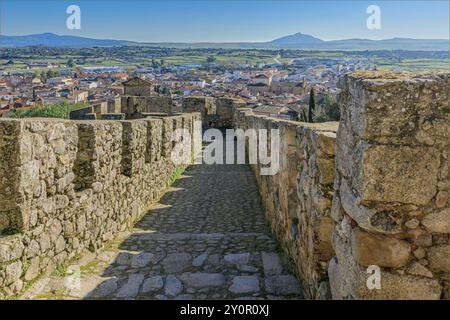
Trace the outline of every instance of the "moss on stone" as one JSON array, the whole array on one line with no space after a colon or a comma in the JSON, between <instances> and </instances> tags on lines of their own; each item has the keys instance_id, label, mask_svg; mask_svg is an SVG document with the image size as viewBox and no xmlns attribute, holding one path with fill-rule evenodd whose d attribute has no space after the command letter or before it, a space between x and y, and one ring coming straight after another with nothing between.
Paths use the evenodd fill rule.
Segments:
<instances>
[{"instance_id":1,"label":"moss on stone","mask_svg":"<svg viewBox=\"0 0 450 320\"><path fill-rule=\"evenodd\" d=\"M173 185L173 183L181 177L185 170L185 168L183 167L177 167L173 173L171 175L169 181L170 181L169 185Z\"/></svg>"}]
</instances>

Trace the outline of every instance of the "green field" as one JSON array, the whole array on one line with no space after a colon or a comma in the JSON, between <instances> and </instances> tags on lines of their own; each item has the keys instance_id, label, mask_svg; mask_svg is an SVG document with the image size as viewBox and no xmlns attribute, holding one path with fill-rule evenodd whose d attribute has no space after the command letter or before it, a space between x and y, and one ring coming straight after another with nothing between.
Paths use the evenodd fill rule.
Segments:
<instances>
[{"instance_id":1,"label":"green field","mask_svg":"<svg viewBox=\"0 0 450 320\"><path fill-rule=\"evenodd\" d=\"M448 53L444 52L408 51L357 51L353 52L341 51L270 50L252 49L206 49L186 48L182 49L172 48L128 47L114 47L110 48L69 49L47 48L9 49L0 49L0 66L3 71L11 72L24 71L41 71L46 69L40 68L27 69L27 64L31 62L50 62L54 64L65 65L70 59L79 66L121 66L129 70L141 67L147 67L155 63L167 65L194 64L206 64L211 57L216 64L226 67L232 67L241 64L257 65L259 63L273 63L290 64L294 59L299 58L343 60L350 59L376 66L382 70L400 69L410 71L438 70L445 71L450 70L450 62ZM7 64L10 60L13 64Z\"/></svg>"},{"instance_id":2,"label":"green field","mask_svg":"<svg viewBox=\"0 0 450 320\"><path fill-rule=\"evenodd\" d=\"M405 59L395 64L388 63L384 64L382 62L379 66L379 69L384 70L391 70L397 68L408 71L419 71L423 70L444 71L450 71L450 59Z\"/></svg>"}]
</instances>

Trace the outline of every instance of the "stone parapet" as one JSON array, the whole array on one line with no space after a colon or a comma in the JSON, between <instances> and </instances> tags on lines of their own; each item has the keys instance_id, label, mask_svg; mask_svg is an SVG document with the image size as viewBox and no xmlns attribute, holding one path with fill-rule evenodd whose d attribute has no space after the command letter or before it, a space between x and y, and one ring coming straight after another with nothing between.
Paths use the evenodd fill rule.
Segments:
<instances>
[{"instance_id":1,"label":"stone parapet","mask_svg":"<svg viewBox=\"0 0 450 320\"><path fill-rule=\"evenodd\" d=\"M246 104L244 100L238 98L226 97L216 97L218 98L203 96L189 96L182 99L182 108L183 112L200 112L202 115L203 127L208 128L212 127L219 128L232 128L235 122L234 117L236 110L245 106Z\"/></svg>"},{"instance_id":2,"label":"stone parapet","mask_svg":"<svg viewBox=\"0 0 450 320\"><path fill-rule=\"evenodd\" d=\"M334 299L449 299L450 244L450 205L449 200L450 184L449 167L450 145L450 74L421 75L374 73L352 73L341 80L340 104L342 117L337 137L335 191L332 213L335 224L333 235L333 245L336 255L328 266L332 294ZM382 272L378 288L376 282L374 268Z\"/></svg>"},{"instance_id":3,"label":"stone parapet","mask_svg":"<svg viewBox=\"0 0 450 320\"><path fill-rule=\"evenodd\" d=\"M0 298L18 294L28 282L33 281L42 274L68 262L86 250L94 251L110 240L119 232L128 229L164 191L177 167L188 164L175 164L172 159L172 131L183 127L193 134L194 140L187 140L183 143L201 144L193 130L201 131L201 116L197 113L158 118L150 118L128 121L78 121L54 119L0 119Z\"/></svg>"},{"instance_id":4,"label":"stone parapet","mask_svg":"<svg viewBox=\"0 0 450 320\"><path fill-rule=\"evenodd\" d=\"M310 298L325 298L329 296L327 277L328 262L333 255L331 240L332 220L330 215L335 167L334 161L336 132L339 124L335 122L316 124L310 124L271 118L253 114L251 109L237 109L235 116L235 127L242 129L278 129L280 134L279 163L279 169L275 175L261 175L262 164L251 165L260 189L261 198L266 211L266 215L272 231L276 236L282 249L286 252L291 261L294 270L303 284L306 296Z\"/></svg>"}]
</instances>

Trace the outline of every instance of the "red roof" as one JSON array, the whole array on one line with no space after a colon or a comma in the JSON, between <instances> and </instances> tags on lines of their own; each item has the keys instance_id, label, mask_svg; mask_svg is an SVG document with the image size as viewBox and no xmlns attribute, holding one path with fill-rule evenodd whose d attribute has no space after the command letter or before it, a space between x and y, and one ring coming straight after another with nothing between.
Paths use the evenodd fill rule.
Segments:
<instances>
[{"instance_id":1,"label":"red roof","mask_svg":"<svg viewBox=\"0 0 450 320\"><path fill-rule=\"evenodd\" d=\"M115 73L113 74L110 75L114 77L124 78L129 76L128 74L124 73Z\"/></svg>"}]
</instances>

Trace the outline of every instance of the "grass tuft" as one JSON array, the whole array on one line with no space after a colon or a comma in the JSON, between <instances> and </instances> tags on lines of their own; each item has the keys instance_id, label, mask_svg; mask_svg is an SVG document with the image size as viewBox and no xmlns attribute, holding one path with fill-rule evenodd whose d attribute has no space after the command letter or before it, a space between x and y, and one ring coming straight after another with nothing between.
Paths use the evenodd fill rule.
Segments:
<instances>
[{"instance_id":1,"label":"grass tuft","mask_svg":"<svg viewBox=\"0 0 450 320\"><path fill-rule=\"evenodd\" d=\"M169 185L173 185L173 183L181 177L185 170L185 168L183 167L177 167L173 173L171 175L169 181Z\"/></svg>"},{"instance_id":2,"label":"grass tuft","mask_svg":"<svg viewBox=\"0 0 450 320\"><path fill-rule=\"evenodd\" d=\"M73 103L63 102L58 104L50 105L46 105L25 110L16 109L8 113L7 117L14 118L28 118L32 117L55 118L59 118L68 119L71 111L82 108L88 105L84 103Z\"/></svg>"}]
</instances>

